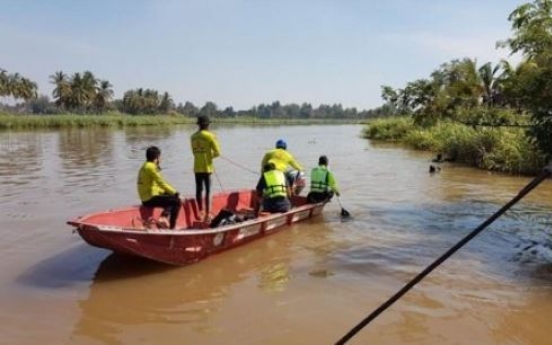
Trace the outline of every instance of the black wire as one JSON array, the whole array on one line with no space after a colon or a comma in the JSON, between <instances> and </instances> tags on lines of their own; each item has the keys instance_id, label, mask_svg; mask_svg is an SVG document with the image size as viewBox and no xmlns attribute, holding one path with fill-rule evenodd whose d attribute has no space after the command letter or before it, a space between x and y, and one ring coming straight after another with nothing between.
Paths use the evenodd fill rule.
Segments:
<instances>
[{"instance_id":1,"label":"black wire","mask_svg":"<svg viewBox=\"0 0 552 345\"><path fill-rule=\"evenodd\" d=\"M334 344L339 345L343 345L367 325L398 300L424 278L436 268L493 222L537 186L545 179L552 174L552 164L546 168L532 181L526 186L510 201L499 210L480 225L474 230L427 267L390 298L382 304L339 340Z\"/></svg>"}]
</instances>

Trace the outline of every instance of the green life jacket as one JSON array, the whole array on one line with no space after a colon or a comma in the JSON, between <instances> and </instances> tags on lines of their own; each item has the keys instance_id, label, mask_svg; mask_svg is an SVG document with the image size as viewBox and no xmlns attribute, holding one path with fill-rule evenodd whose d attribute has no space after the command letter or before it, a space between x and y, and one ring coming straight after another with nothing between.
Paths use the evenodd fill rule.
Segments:
<instances>
[{"instance_id":1,"label":"green life jacket","mask_svg":"<svg viewBox=\"0 0 552 345\"><path fill-rule=\"evenodd\" d=\"M318 167L312 168L311 175L311 182L310 191L315 192L325 192L329 190L329 176L330 172L324 167Z\"/></svg>"},{"instance_id":2,"label":"green life jacket","mask_svg":"<svg viewBox=\"0 0 552 345\"><path fill-rule=\"evenodd\" d=\"M285 175L281 171L277 170L271 170L263 174L266 184L263 194L265 198L272 198L282 196L287 196L286 187L286 182Z\"/></svg>"}]
</instances>

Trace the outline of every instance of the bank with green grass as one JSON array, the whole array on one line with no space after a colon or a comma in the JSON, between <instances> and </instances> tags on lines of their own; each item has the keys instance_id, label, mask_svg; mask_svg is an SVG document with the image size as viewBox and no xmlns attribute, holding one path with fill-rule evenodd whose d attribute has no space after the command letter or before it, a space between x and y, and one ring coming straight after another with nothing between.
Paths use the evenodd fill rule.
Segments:
<instances>
[{"instance_id":1,"label":"bank with green grass","mask_svg":"<svg viewBox=\"0 0 552 345\"><path fill-rule=\"evenodd\" d=\"M195 125L196 117L188 117L180 115L138 115L116 114L87 115L75 114L51 115L20 115L0 114L0 130L20 130L43 129L78 128L91 127L109 127L118 128L140 126L162 126L185 125ZM336 124L359 123L361 120L351 119L298 119L292 118L264 119L252 117L234 117L230 118L212 118L213 124L243 124L276 125L315 124Z\"/></svg>"},{"instance_id":2,"label":"bank with green grass","mask_svg":"<svg viewBox=\"0 0 552 345\"><path fill-rule=\"evenodd\" d=\"M428 151L442 155L452 161L487 170L524 175L533 175L540 171L547 162L527 133L527 127L492 127L467 125L449 120L443 120L431 126L417 126L411 117L394 117L375 120L364 128L363 133L364 138L378 141L395 142L412 149Z\"/></svg>"}]
</instances>

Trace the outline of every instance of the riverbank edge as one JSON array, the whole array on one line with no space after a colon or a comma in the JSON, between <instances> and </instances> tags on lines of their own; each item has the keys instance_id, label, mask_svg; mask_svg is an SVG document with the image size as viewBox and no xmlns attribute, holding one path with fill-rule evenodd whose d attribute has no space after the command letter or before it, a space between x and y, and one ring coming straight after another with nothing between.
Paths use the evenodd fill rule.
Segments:
<instances>
[{"instance_id":1,"label":"riverbank edge","mask_svg":"<svg viewBox=\"0 0 552 345\"><path fill-rule=\"evenodd\" d=\"M195 124L196 118L190 117L171 115L128 115L116 114L84 115L74 114L52 115L23 115L0 114L0 130L39 129L50 129L94 127L121 127L144 126L185 125ZM366 124L368 121L364 119L295 119L291 118L273 119L262 119L250 117L235 117L233 118L212 118L212 123L231 124L260 125L295 125L318 124Z\"/></svg>"},{"instance_id":2,"label":"riverbank edge","mask_svg":"<svg viewBox=\"0 0 552 345\"><path fill-rule=\"evenodd\" d=\"M533 176L539 173L547 163L545 155L538 151L537 147L527 134L525 128L485 127L469 126L449 121L442 121L430 127L417 126L411 117L395 117L393 118L377 119L366 125L362 132L362 137L378 142L392 142L411 149L432 152L436 155L440 154L442 159L436 159L435 163L450 161L485 170L517 175Z\"/></svg>"}]
</instances>

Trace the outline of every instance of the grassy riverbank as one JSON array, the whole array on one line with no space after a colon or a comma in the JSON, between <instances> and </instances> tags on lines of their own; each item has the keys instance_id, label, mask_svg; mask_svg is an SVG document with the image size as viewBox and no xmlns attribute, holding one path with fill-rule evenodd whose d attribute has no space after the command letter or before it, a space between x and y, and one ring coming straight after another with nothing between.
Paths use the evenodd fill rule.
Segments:
<instances>
[{"instance_id":1,"label":"grassy riverbank","mask_svg":"<svg viewBox=\"0 0 552 345\"><path fill-rule=\"evenodd\" d=\"M545 159L539 152L528 136L523 128L499 127L473 127L453 122L442 121L432 127L422 127L416 126L411 118L404 117L375 120L364 129L363 136L367 139L397 142L413 149L430 151L443 154L443 156L455 161L488 170L517 174L532 175L539 171L546 163Z\"/></svg>"},{"instance_id":2,"label":"grassy riverbank","mask_svg":"<svg viewBox=\"0 0 552 345\"><path fill-rule=\"evenodd\" d=\"M86 127L121 127L144 126L155 126L189 124L195 124L195 118L176 115L124 115L118 114L84 115L73 114L63 115L6 115L0 114L0 130L33 129L50 129L75 127L79 128ZM321 119L262 119L250 117L233 118L216 118L212 119L213 123L274 125L311 124L332 124L359 123L361 120Z\"/></svg>"}]
</instances>

